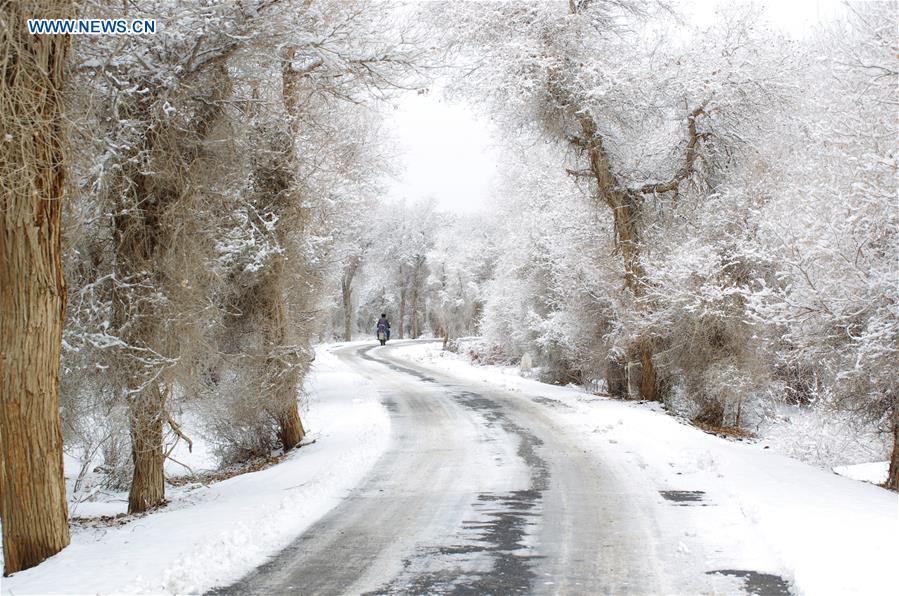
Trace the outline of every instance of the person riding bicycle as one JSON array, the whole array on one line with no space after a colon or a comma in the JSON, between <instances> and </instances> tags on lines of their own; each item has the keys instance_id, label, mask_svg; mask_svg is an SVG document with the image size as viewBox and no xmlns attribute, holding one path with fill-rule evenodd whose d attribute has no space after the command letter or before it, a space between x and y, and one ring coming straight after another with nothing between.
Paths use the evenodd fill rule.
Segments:
<instances>
[{"instance_id":1,"label":"person riding bicycle","mask_svg":"<svg viewBox=\"0 0 899 596\"><path fill-rule=\"evenodd\" d=\"M377 337L381 345L385 345L387 341L390 337L390 324L386 316L383 312L377 324Z\"/></svg>"}]
</instances>

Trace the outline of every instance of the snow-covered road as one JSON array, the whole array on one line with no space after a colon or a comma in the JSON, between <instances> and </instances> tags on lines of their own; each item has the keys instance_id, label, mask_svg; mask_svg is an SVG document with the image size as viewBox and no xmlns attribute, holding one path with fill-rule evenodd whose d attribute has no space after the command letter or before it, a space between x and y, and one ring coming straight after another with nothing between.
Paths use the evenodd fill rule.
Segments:
<instances>
[{"instance_id":1,"label":"snow-covered road","mask_svg":"<svg viewBox=\"0 0 899 596\"><path fill-rule=\"evenodd\" d=\"M666 413L657 405L592 396L578 387L558 387L523 378L515 367L473 366L465 357L440 350L439 342L405 341L382 347L366 342L321 345L306 387L308 444L272 467L205 486L195 483L169 489L170 505L148 515L123 518L121 525L74 526L72 545L36 567L0 580L0 594L145 593L193 594L213 590L224 593L323 594L393 593L546 594L834 594L892 594L895 562L899 557L897 494L774 453L762 440L742 442L713 437ZM125 506L117 501L80 504L93 507Z\"/></svg>"},{"instance_id":2,"label":"snow-covered road","mask_svg":"<svg viewBox=\"0 0 899 596\"><path fill-rule=\"evenodd\" d=\"M393 440L371 474L339 505L263 567L221 592L330 594L387 593L732 593L748 587L770 594L785 593L787 584L769 570L740 568L737 574L708 573L731 568L712 561L745 562L743 540L754 540L751 530L733 540L730 554L719 540L697 536L695 517L708 509L700 493L647 491L647 484L605 464L563 420L575 412L566 402L512 390L413 362L400 356L414 342L396 342L386 347L350 345L334 351L347 365L376 382L392 417ZM775 561L756 556L753 561L775 566Z\"/></svg>"}]
</instances>

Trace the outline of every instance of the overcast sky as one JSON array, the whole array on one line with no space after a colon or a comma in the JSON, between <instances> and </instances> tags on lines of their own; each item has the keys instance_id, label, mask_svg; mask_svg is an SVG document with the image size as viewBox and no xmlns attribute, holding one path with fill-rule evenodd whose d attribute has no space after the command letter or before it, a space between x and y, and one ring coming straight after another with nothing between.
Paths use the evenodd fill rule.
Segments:
<instances>
[{"instance_id":1,"label":"overcast sky","mask_svg":"<svg viewBox=\"0 0 899 596\"><path fill-rule=\"evenodd\" d=\"M489 132L489 122L479 119L476 110L468 104L451 102L443 97L440 91L420 95L410 92L400 100L389 116L387 125L398 142L398 158L401 162L400 175L390 189L390 198L414 201L433 195L442 211L471 212L479 210L489 195L490 186L496 166L494 142Z\"/></svg>"},{"instance_id":2,"label":"overcast sky","mask_svg":"<svg viewBox=\"0 0 899 596\"><path fill-rule=\"evenodd\" d=\"M481 118L472 106L447 100L439 90L423 95L409 93L398 100L388 116L386 124L398 142L396 157L399 161L399 174L390 186L388 196L394 200L405 199L411 202L434 196L440 209L462 213L476 212L488 206L493 177L496 170L497 143L491 135L489 122ZM817 23L833 20L846 10L840 0L761 0L769 20L786 34L799 38L808 33ZM693 23L702 27L714 25L718 8L732 4L734 0L683 0L680 4Z\"/></svg>"}]
</instances>

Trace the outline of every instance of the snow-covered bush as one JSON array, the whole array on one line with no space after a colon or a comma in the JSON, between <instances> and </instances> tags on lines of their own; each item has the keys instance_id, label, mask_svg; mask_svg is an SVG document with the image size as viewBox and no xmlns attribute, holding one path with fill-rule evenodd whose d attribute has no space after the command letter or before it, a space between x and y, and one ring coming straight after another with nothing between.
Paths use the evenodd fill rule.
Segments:
<instances>
[{"instance_id":1,"label":"snow-covered bush","mask_svg":"<svg viewBox=\"0 0 899 596\"><path fill-rule=\"evenodd\" d=\"M760 421L759 415L764 411L762 404L773 381L770 357L763 350L767 329L753 320L747 305L754 292L770 287L776 280L778 265L759 244L756 211L766 200L764 186L752 182L758 171L731 173L730 186L717 193L701 199L702 205L678 205L678 211L693 211L684 215L684 221L690 221L689 229L669 224L666 228L667 239L660 239L659 244L666 249L647 266L653 284L648 294L653 313L636 323L649 327L644 333L655 335L659 349L654 357L663 381L672 386L682 386L682 395L688 396L686 409L679 412L704 423L716 426L755 427ZM744 180L749 186L736 185Z\"/></svg>"},{"instance_id":2,"label":"snow-covered bush","mask_svg":"<svg viewBox=\"0 0 899 596\"><path fill-rule=\"evenodd\" d=\"M899 257L899 213L896 208L897 180L897 138L899 127L895 117L895 88L899 81L893 40L897 17L894 4L878 3L853 8L848 21L822 37L805 82L813 90L796 126L797 115L785 120L793 135L781 138L775 146L780 167L779 190L760 212L759 237L778 264L777 281L753 294L752 303L756 323L784 330L782 336L768 345L776 351L778 367L787 374L792 392L837 417L850 416L855 422L894 437L890 484L899 484L899 386L895 372L899 367L899 288L896 267Z\"/></svg>"}]
</instances>

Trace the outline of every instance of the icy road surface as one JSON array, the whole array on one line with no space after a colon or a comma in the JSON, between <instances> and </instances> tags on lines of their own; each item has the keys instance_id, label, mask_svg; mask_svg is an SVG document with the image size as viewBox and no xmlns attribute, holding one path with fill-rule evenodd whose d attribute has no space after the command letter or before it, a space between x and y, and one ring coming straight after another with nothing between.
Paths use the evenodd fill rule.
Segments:
<instances>
[{"instance_id":1,"label":"icy road surface","mask_svg":"<svg viewBox=\"0 0 899 596\"><path fill-rule=\"evenodd\" d=\"M692 540L689 548L680 538L691 533L684 506L704 505L701 494L675 491L661 497L606 466L552 417L553 410L568 408L563 402L533 398L400 359L395 352L411 342L394 342L386 347L350 345L334 351L341 360L376 383L392 418L393 441L372 472L345 500L262 567L219 593L325 594L396 593L547 594L732 593L747 589L768 594L787 594L788 585L779 576L740 569L724 573L707 565L700 541ZM672 519L680 519L685 528L672 528ZM688 553L691 564L674 555Z\"/></svg>"}]
</instances>

